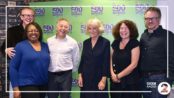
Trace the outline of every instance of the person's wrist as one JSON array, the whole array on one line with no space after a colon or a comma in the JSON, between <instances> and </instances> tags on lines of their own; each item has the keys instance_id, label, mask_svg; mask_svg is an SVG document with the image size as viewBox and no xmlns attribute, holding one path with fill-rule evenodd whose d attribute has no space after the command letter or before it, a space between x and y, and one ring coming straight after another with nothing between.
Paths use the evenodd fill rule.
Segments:
<instances>
[{"instance_id":1,"label":"person's wrist","mask_svg":"<svg viewBox=\"0 0 174 98\"><path fill-rule=\"evenodd\" d=\"M104 80L100 81L104 84L107 82Z\"/></svg>"},{"instance_id":2,"label":"person's wrist","mask_svg":"<svg viewBox=\"0 0 174 98\"><path fill-rule=\"evenodd\" d=\"M79 77L83 76L81 75L83 74L79 73Z\"/></svg>"},{"instance_id":3,"label":"person's wrist","mask_svg":"<svg viewBox=\"0 0 174 98\"><path fill-rule=\"evenodd\" d=\"M113 72L111 72L111 77L114 77L115 75L115 73Z\"/></svg>"},{"instance_id":4,"label":"person's wrist","mask_svg":"<svg viewBox=\"0 0 174 98\"><path fill-rule=\"evenodd\" d=\"M119 80L120 80L119 76L117 75L119 74L116 74L116 78Z\"/></svg>"}]
</instances>

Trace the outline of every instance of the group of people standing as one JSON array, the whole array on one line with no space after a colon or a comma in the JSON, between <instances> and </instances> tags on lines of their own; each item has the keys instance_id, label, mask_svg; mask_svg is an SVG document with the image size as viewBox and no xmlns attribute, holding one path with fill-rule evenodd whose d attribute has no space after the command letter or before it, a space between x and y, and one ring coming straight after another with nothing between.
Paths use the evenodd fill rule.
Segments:
<instances>
[{"instance_id":1,"label":"group of people standing","mask_svg":"<svg viewBox=\"0 0 174 98\"><path fill-rule=\"evenodd\" d=\"M23 91L51 91L47 93L48 98L56 98L60 95L61 98L70 98L70 94L72 82L72 70L76 68L79 62L78 73L79 73L78 80L78 84L81 91L80 98L109 98L108 89L108 83L107 78L110 78L110 94L111 98L143 98L167 98L167 96L159 94L157 88L147 88L147 82L156 82L156 86L161 82L167 82L171 83L174 79L174 35L173 33L162 28L160 24L161 14L160 9L155 7L149 7L145 12L144 16L146 29L142 35L139 42L137 39L138 35L138 30L136 24L130 20L123 20L117 23L113 28L114 41L110 45L110 41L102 36L104 29L102 22L99 19L95 18L88 20L86 27L87 27L87 33L90 37L83 42L83 48L80 59L80 53L78 45L76 41L68 35L70 23L65 18L58 19L56 27L56 35L55 35L47 40L47 44L42 41L42 29L34 20L34 11L30 8L23 8L20 13L20 17L22 21L21 25L8 29L7 36L7 45L6 52L11 59L9 65L9 70L10 80L14 91L14 98L44 98L45 94L43 93L32 93L20 92ZM148 93L116 92L113 91L142 91L153 91ZM167 65L169 65L169 74L170 78L167 78ZM55 91L66 91L64 92L53 92Z\"/></svg>"}]
</instances>

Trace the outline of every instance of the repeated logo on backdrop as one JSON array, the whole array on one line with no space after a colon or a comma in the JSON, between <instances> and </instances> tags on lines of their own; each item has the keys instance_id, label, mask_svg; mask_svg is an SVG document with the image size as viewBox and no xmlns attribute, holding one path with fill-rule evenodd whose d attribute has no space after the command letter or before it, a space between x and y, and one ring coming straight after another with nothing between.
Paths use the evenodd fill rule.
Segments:
<instances>
[{"instance_id":1,"label":"repeated logo on backdrop","mask_svg":"<svg viewBox=\"0 0 174 98\"><path fill-rule=\"evenodd\" d=\"M145 14L143 13L147 10L148 6L151 6L148 4L136 4L135 6L136 14Z\"/></svg>"},{"instance_id":2,"label":"repeated logo on backdrop","mask_svg":"<svg viewBox=\"0 0 174 98\"><path fill-rule=\"evenodd\" d=\"M105 9L101 6L92 6L91 9L91 15L102 15L103 13L103 9Z\"/></svg>"},{"instance_id":3,"label":"repeated logo on backdrop","mask_svg":"<svg viewBox=\"0 0 174 98\"><path fill-rule=\"evenodd\" d=\"M112 24L104 24L104 33L108 34L112 34L112 29L114 25Z\"/></svg>"},{"instance_id":4,"label":"repeated logo on backdrop","mask_svg":"<svg viewBox=\"0 0 174 98\"><path fill-rule=\"evenodd\" d=\"M65 9L66 11L70 10L70 13L66 13L66 14L70 14L72 16L78 16L79 20L82 16L84 16L82 15L87 13L84 13L84 9L87 8L89 9L92 16L98 16L96 17L103 15L104 15L104 9L106 7L102 6L93 6L89 7L77 6L74 6L70 7L53 7L51 10L52 16L60 16L60 17L64 16ZM124 4L113 4L110 8L112 12L110 13L105 13L106 14L121 15L126 14L126 10L130 7ZM134 5L136 6L135 7L131 7L131 8L135 9L135 14L143 14L144 12L150 4L146 3L147 4L142 4L138 3ZM48 12L46 13L47 9L46 11L46 8L41 7L43 8L35 8L35 12L36 16L45 16ZM43 24L43 29L44 33L52 33L54 30L55 29L53 25L49 24L45 24L44 26ZM109 34L113 33L112 32L112 30L113 24L109 23L104 23L104 33ZM80 24L80 32L85 34L86 32L86 25L84 24ZM70 33L72 33L72 24L70 27ZM79 23L83 23L85 22L81 22Z\"/></svg>"},{"instance_id":5,"label":"repeated logo on backdrop","mask_svg":"<svg viewBox=\"0 0 174 98\"><path fill-rule=\"evenodd\" d=\"M125 14L126 6L124 4L120 5L116 5L114 4L112 8L112 13L115 14Z\"/></svg>"},{"instance_id":6,"label":"repeated logo on backdrop","mask_svg":"<svg viewBox=\"0 0 174 98\"><path fill-rule=\"evenodd\" d=\"M45 14L45 8L36 8L35 11L35 15L38 16L44 16Z\"/></svg>"},{"instance_id":7,"label":"repeated logo on backdrop","mask_svg":"<svg viewBox=\"0 0 174 98\"><path fill-rule=\"evenodd\" d=\"M63 7L54 7L56 8L52 8L52 15L55 16L63 16L63 10L64 12Z\"/></svg>"},{"instance_id":8,"label":"repeated logo on backdrop","mask_svg":"<svg viewBox=\"0 0 174 98\"><path fill-rule=\"evenodd\" d=\"M48 25L43 25L43 29L44 33L49 33L53 32L54 28L54 26L52 25L50 25L46 24Z\"/></svg>"},{"instance_id":9,"label":"repeated logo on backdrop","mask_svg":"<svg viewBox=\"0 0 174 98\"><path fill-rule=\"evenodd\" d=\"M82 7L71 7L71 15L78 16L78 15L82 15Z\"/></svg>"},{"instance_id":10,"label":"repeated logo on backdrop","mask_svg":"<svg viewBox=\"0 0 174 98\"><path fill-rule=\"evenodd\" d=\"M80 27L81 33L86 33L86 25L82 24L81 25L81 29Z\"/></svg>"}]
</instances>

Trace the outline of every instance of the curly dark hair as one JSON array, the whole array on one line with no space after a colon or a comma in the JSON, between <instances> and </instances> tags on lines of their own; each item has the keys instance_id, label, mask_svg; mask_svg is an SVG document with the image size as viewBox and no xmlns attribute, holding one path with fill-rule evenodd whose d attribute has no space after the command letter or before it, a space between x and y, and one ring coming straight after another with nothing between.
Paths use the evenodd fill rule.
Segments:
<instances>
[{"instance_id":1,"label":"curly dark hair","mask_svg":"<svg viewBox=\"0 0 174 98\"><path fill-rule=\"evenodd\" d=\"M121 38L119 32L120 34L119 30L120 32L120 27L122 24L123 23L127 26L130 32L130 39L137 39L138 35L139 36L137 27L135 23L133 21L129 20L123 20L121 21L114 26L112 30L112 33L115 39Z\"/></svg>"},{"instance_id":2,"label":"curly dark hair","mask_svg":"<svg viewBox=\"0 0 174 98\"><path fill-rule=\"evenodd\" d=\"M28 39L27 36L28 29L30 25L34 25L39 32L40 36L39 37L39 41L43 41L42 40L43 35L42 30L39 24L35 22L32 22L28 24L25 28L25 35L26 39Z\"/></svg>"}]
</instances>

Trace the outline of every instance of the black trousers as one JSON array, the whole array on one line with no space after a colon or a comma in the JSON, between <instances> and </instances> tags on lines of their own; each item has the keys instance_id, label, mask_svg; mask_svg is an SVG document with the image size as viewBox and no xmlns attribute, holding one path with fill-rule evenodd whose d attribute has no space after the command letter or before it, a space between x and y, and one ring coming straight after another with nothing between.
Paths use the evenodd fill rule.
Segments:
<instances>
[{"instance_id":1,"label":"black trousers","mask_svg":"<svg viewBox=\"0 0 174 98\"><path fill-rule=\"evenodd\" d=\"M60 98L70 98L70 92L58 92L61 91L71 91L72 83L72 70L70 70L68 71L55 73L49 72L49 76L48 89L50 92L48 94L48 98L58 98L59 94L60 96Z\"/></svg>"},{"instance_id":2,"label":"black trousers","mask_svg":"<svg viewBox=\"0 0 174 98\"><path fill-rule=\"evenodd\" d=\"M47 86L45 85L41 86L37 86L30 85L26 86L21 86L19 87L20 91L31 91L31 92L25 92L21 92L21 98L45 98L46 94L47 93L41 92L37 92L38 91L47 91ZM32 92L32 91L35 91L36 91L36 92Z\"/></svg>"},{"instance_id":3,"label":"black trousers","mask_svg":"<svg viewBox=\"0 0 174 98\"><path fill-rule=\"evenodd\" d=\"M138 85L136 84L128 84L124 86L122 85L124 84L119 83L115 83L111 82L110 87L111 91L139 91L140 90ZM116 92L112 92L111 94L110 92L111 98L141 98L141 94L139 93L133 93L125 92L127 93L123 92L120 93Z\"/></svg>"}]
</instances>

